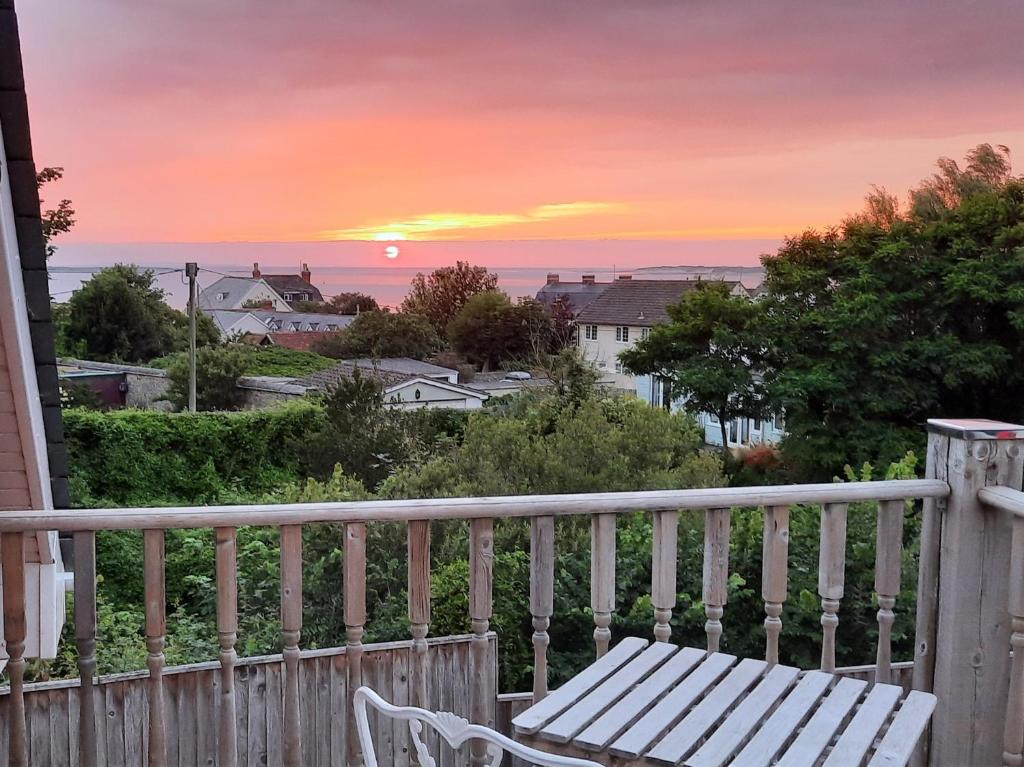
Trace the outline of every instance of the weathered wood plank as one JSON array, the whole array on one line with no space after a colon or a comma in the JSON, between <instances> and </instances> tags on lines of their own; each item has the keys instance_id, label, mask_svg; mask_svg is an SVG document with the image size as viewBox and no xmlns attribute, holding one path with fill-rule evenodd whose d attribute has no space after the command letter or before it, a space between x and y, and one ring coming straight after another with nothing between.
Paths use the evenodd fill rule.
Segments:
<instances>
[{"instance_id":1,"label":"weathered wood plank","mask_svg":"<svg viewBox=\"0 0 1024 767\"><path fill-rule=\"evenodd\" d=\"M408 608L411 634L413 638L411 680L412 693L411 704L427 709L427 682L428 646L426 641L431 617L431 583L430 566L431 532L429 521L413 521L408 524L407 537L408 569Z\"/></svg>"},{"instance_id":2,"label":"weathered wood plank","mask_svg":"<svg viewBox=\"0 0 1024 767\"><path fill-rule=\"evenodd\" d=\"M728 596L728 576L730 521L730 508L714 508L705 511L703 575L703 586L702 597L707 618L705 625L709 652L718 652L723 628L721 621Z\"/></svg>"},{"instance_id":3,"label":"weathered wood plank","mask_svg":"<svg viewBox=\"0 0 1024 767\"><path fill-rule=\"evenodd\" d=\"M762 566L762 597L764 601L766 617L764 623L766 638L766 649L765 660L772 665L779 663L779 639L782 627L781 617L783 605L787 598L788 582L789 506L776 506L765 509L763 537Z\"/></svg>"},{"instance_id":4,"label":"weathered wood plank","mask_svg":"<svg viewBox=\"0 0 1024 767\"><path fill-rule=\"evenodd\" d=\"M238 627L237 614L237 534L235 528L216 528L215 533L217 593L217 616L220 664L221 664L218 720L218 765L236 765L238 760L236 733L235 667L237 660L235 648Z\"/></svg>"},{"instance_id":5,"label":"weathered wood plank","mask_svg":"<svg viewBox=\"0 0 1024 767\"><path fill-rule=\"evenodd\" d=\"M18 533L4 533L0 539L0 558L2 556L4 637L9 658L6 669L9 678L10 694L7 716L9 732L9 767L28 767L28 750L26 712L24 694L24 675L26 664L24 656L27 626L25 597L24 534Z\"/></svg>"},{"instance_id":6,"label":"weathered wood plank","mask_svg":"<svg viewBox=\"0 0 1024 767\"><path fill-rule=\"evenodd\" d=\"M839 681L822 702L778 763L779 767L799 767L816 764L839 728L859 700L867 685L864 681L846 678Z\"/></svg>"},{"instance_id":7,"label":"weathered wood plank","mask_svg":"<svg viewBox=\"0 0 1024 767\"><path fill-rule=\"evenodd\" d=\"M148 654L147 663L150 675L148 724L149 740L148 763L153 767L162 767L167 764L166 745L168 737L165 718L163 669L165 665L164 651L166 630L165 557L165 533L161 530L147 530L143 532L144 548L145 631Z\"/></svg>"},{"instance_id":8,"label":"weathered wood plank","mask_svg":"<svg viewBox=\"0 0 1024 767\"><path fill-rule=\"evenodd\" d=\"M644 753L666 731L674 726L692 704L706 693L730 668L737 660L735 656L719 653L711 653L697 668L663 698L611 745L609 753L622 757L635 758Z\"/></svg>"},{"instance_id":9,"label":"weathered wood plank","mask_svg":"<svg viewBox=\"0 0 1024 767\"><path fill-rule=\"evenodd\" d=\"M513 724L517 732L524 734L534 734L550 721L559 715L639 653L647 646L648 641L635 637L627 637L617 644L610 651L542 700L515 718Z\"/></svg>"},{"instance_id":10,"label":"weathered wood plank","mask_svg":"<svg viewBox=\"0 0 1024 767\"><path fill-rule=\"evenodd\" d=\"M818 593L821 600L822 611L821 622L823 632L821 656L821 670L828 672L836 671L836 631L839 623L838 612L845 586L845 569L848 504L844 503L824 504L821 509L818 584Z\"/></svg>"},{"instance_id":11,"label":"weathered wood plank","mask_svg":"<svg viewBox=\"0 0 1024 767\"><path fill-rule=\"evenodd\" d=\"M933 694L914 691L908 697L899 710L869 763L868 767L882 767L888 765L904 765L910 759L918 740L928 724L936 705L937 699Z\"/></svg>"},{"instance_id":12,"label":"weathered wood plank","mask_svg":"<svg viewBox=\"0 0 1024 767\"><path fill-rule=\"evenodd\" d=\"M612 514L599 514L591 517L591 605L595 624L594 637L597 658L603 656L608 650L611 637L610 625L615 606L616 538L616 516Z\"/></svg>"},{"instance_id":13,"label":"weathered wood plank","mask_svg":"<svg viewBox=\"0 0 1024 767\"><path fill-rule=\"evenodd\" d=\"M554 542L554 516L544 516L531 518L530 571L530 607L534 632L532 637L534 652L533 698L535 702L541 700L547 693L548 682L547 653L549 642L548 630L553 609L555 553Z\"/></svg>"},{"instance_id":14,"label":"weathered wood plank","mask_svg":"<svg viewBox=\"0 0 1024 767\"><path fill-rule=\"evenodd\" d=\"M78 763L85 767L97 767L97 741L94 682L97 668L96 651L96 578L95 533L90 531L75 532L73 539L75 567L74 590L75 597L74 604L75 636L78 653L78 667L81 684L79 703Z\"/></svg>"},{"instance_id":15,"label":"weathered wood plank","mask_svg":"<svg viewBox=\"0 0 1024 767\"><path fill-rule=\"evenodd\" d=\"M876 663L876 682L890 683L892 658L891 637L895 616L893 608L900 591L904 505L904 501L887 501L879 504L876 542L875 586L879 607L877 618L879 629Z\"/></svg>"},{"instance_id":16,"label":"weathered wood plank","mask_svg":"<svg viewBox=\"0 0 1024 767\"><path fill-rule=\"evenodd\" d=\"M344 605L347 643L346 647L349 700L347 725L350 733L355 733L354 709L352 703L352 696L363 683L362 667L363 661L362 639L366 620L366 523L354 522L345 525L344 562ZM348 765L356 767L363 761L358 739L349 737Z\"/></svg>"},{"instance_id":17,"label":"weathered wood plank","mask_svg":"<svg viewBox=\"0 0 1024 767\"><path fill-rule=\"evenodd\" d=\"M301 741L300 698L298 664L299 660L299 643L302 621L302 527L295 525L285 525L280 528L281 556L281 610L283 653L284 664L282 741L284 764L288 767L298 767L301 760Z\"/></svg>"},{"instance_id":18,"label":"weathered wood plank","mask_svg":"<svg viewBox=\"0 0 1024 767\"><path fill-rule=\"evenodd\" d=\"M825 767L859 767L882 727L888 719L901 694L900 687L882 684L874 686L838 740L824 763Z\"/></svg>"},{"instance_id":19,"label":"weathered wood plank","mask_svg":"<svg viewBox=\"0 0 1024 767\"><path fill-rule=\"evenodd\" d=\"M1011 631L1010 644L1012 655L1003 748L1003 763L1007 765L1018 765L1024 762L1024 681L1024 517L1014 517L1011 562L1009 574L1009 590L1008 611L1011 617Z\"/></svg>"},{"instance_id":20,"label":"weathered wood plank","mask_svg":"<svg viewBox=\"0 0 1024 767\"><path fill-rule=\"evenodd\" d=\"M668 642L671 637L671 615L676 603L676 582L679 514L677 511L653 512L652 523L652 600L655 620L654 635L659 642Z\"/></svg>"}]
</instances>

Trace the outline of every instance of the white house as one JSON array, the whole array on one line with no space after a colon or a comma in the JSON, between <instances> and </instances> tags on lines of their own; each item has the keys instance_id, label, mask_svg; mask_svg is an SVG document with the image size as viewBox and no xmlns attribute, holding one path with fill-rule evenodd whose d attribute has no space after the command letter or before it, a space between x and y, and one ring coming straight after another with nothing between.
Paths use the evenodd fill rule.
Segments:
<instances>
[{"instance_id":1,"label":"white house","mask_svg":"<svg viewBox=\"0 0 1024 767\"><path fill-rule=\"evenodd\" d=\"M489 394L458 384L458 371L406 358L346 360L331 368L317 372L296 381L298 385L314 390L327 391L344 379L351 378L358 368L360 375L377 379L383 385L385 401L393 407L405 410L429 408L479 409L488 398Z\"/></svg>"},{"instance_id":2,"label":"white house","mask_svg":"<svg viewBox=\"0 0 1024 767\"><path fill-rule=\"evenodd\" d=\"M228 339L242 336L248 333L266 333L268 328L266 324L257 317L252 311L236 310L224 310L210 309L202 312L211 317L219 330L221 339Z\"/></svg>"},{"instance_id":3,"label":"white house","mask_svg":"<svg viewBox=\"0 0 1024 767\"><path fill-rule=\"evenodd\" d=\"M678 302L684 294L696 288L699 280L636 280L621 275L578 313L576 320L578 344L585 358L593 362L602 373L602 383L631 391L636 389L636 378L624 372L617 355L648 335L654 325L668 321L667 307ZM740 282L728 282L734 295L749 296Z\"/></svg>"},{"instance_id":4,"label":"white house","mask_svg":"<svg viewBox=\"0 0 1024 767\"><path fill-rule=\"evenodd\" d=\"M198 298L198 307L205 312L217 310L240 310L256 304L265 303L278 312L288 312L293 311L286 300L262 278L226 276L220 278L201 291Z\"/></svg>"}]
</instances>

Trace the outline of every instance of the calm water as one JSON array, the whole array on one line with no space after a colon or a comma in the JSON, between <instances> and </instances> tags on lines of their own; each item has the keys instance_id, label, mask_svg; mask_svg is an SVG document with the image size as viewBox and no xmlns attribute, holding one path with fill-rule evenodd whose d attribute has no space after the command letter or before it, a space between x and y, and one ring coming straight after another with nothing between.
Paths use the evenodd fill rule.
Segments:
<instances>
[{"instance_id":1,"label":"calm water","mask_svg":"<svg viewBox=\"0 0 1024 767\"><path fill-rule=\"evenodd\" d=\"M410 267L320 267L313 271L313 282L326 297L349 290L373 295L382 305L397 307L406 295L413 277L425 269ZM490 268L499 278L499 287L514 298L522 296L533 296L545 283L549 268ZM98 267L51 267L50 278L51 295L59 302L66 301L71 293L98 271ZM172 306L183 308L187 302L188 286L179 267L151 267L157 274L157 284L167 292L167 300ZM251 271L228 266L214 266L200 271L199 280L200 289L213 283L223 274L235 276L249 276ZM582 274L596 274L599 280L613 280L614 273L611 269L555 269L563 280L579 280ZM267 273L285 272L286 268L266 268Z\"/></svg>"}]
</instances>

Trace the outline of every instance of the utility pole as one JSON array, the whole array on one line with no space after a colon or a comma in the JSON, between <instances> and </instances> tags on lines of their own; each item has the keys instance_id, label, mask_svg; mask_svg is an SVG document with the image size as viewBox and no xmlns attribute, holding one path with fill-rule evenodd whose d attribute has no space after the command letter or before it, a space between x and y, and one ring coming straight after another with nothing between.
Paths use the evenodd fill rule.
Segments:
<instances>
[{"instance_id":1,"label":"utility pole","mask_svg":"<svg viewBox=\"0 0 1024 767\"><path fill-rule=\"evenodd\" d=\"M189 376L188 409L192 413L196 412L196 320L197 310L196 281L198 270L197 262L186 262L185 267L185 273L189 280L189 300L188 304L189 326Z\"/></svg>"}]
</instances>

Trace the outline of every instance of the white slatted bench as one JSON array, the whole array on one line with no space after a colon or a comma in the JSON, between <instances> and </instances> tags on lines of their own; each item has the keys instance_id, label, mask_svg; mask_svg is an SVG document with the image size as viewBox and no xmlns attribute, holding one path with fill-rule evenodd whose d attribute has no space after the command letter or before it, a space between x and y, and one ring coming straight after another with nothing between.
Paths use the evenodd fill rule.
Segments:
<instances>
[{"instance_id":1,"label":"white slatted bench","mask_svg":"<svg viewBox=\"0 0 1024 767\"><path fill-rule=\"evenodd\" d=\"M512 720L518 740L569 755L585 756L610 765L683 765L687 767L824 765L828 767L903 765L908 762L937 702L934 695L916 691L904 696L902 688L886 684L869 685L863 681L732 656L628 637L575 677Z\"/></svg>"}]
</instances>

